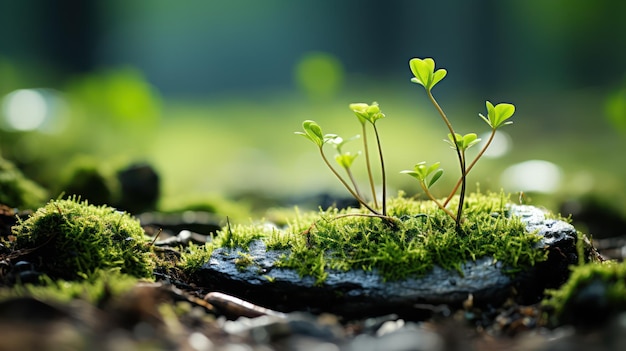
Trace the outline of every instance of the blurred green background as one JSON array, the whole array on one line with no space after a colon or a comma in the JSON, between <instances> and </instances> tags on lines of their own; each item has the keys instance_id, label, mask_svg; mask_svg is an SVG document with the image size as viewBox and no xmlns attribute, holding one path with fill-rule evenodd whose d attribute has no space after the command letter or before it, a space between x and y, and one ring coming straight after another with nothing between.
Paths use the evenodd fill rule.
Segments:
<instances>
[{"instance_id":1,"label":"blurred green background","mask_svg":"<svg viewBox=\"0 0 626 351\"><path fill-rule=\"evenodd\" d=\"M470 184L480 183L481 189L523 191L538 205L567 213L581 212L582 198L602 205L622 218L626 212L626 20L626 2L616 0L600 1L566 0L465 1L281 0L185 1L26 0L0 2L0 128L0 152L28 177L48 189L53 198L66 189L72 168L86 158L108 173L141 161L153 166L161 178L160 208L169 208L174 203L217 197L257 203L251 207L293 202L319 193L342 194L340 185L323 165L312 144L294 135L304 119L315 119L328 132L349 136L360 132L348 103L377 101L388 118L378 122L386 158L390 188L419 194L416 182L398 172L422 161L441 161L446 173L436 190L442 196L457 177L454 153L441 141L448 132L419 86L410 83L409 58L431 57L449 73L433 92L461 133L487 131L477 113L485 113L485 101L515 103L514 125L503 129L502 144L470 174Z\"/></svg>"}]
</instances>

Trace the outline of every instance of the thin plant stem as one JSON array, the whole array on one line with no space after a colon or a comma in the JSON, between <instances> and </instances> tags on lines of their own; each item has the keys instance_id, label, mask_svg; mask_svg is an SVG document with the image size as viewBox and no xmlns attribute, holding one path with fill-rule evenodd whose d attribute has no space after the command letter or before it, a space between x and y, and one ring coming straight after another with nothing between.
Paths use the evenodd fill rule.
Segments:
<instances>
[{"instance_id":1,"label":"thin plant stem","mask_svg":"<svg viewBox=\"0 0 626 351\"><path fill-rule=\"evenodd\" d=\"M382 177L382 213L385 217L387 215L386 206L386 175L382 149L378 131L375 125L376 124L372 124L374 129L375 134L379 153L381 169Z\"/></svg>"},{"instance_id":2,"label":"thin plant stem","mask_svg":"<svg viewBox=\"0 0 626 351\"><path fill-rule=\"evenodd\" d=\"M352 172L350 169L351 168L344 167L349 178L353 186L355 192L359 197L363 198Z\"/></svg>"},{"instance_id":3,"label":"thin plant stem","mask_svg":"<svg viewBox=\"0 0 626 351\"><path fill-rule=\"evenodd\" d=\"M459 214L456 219L457 225L458 226L460 225L460 221L463 205L465 186L466 181L465 164L463 156L458 146L456 138L456 134L453 128L446 115L434 97L429 89L426 89L427 94L432 103L438 111L444 121L450 132L454 141L455 148L459 162L461 170L461 177L462 181L461 194L457 213Z\"/></svg>"},{"instance_id":4,"label":"thin plant stem","mask_svg":"<svg viewBox=\"0 0 626 351\"><path fill-rule=\"evenodd\" d=\"M465 172L465 178L471 170L487 149L493 140L496 133L496 129L492 129L492 131L488 140L471 163L467 168ZM444 202L444 206L446 206L452 198L458 189L462 182L464 177L460 177L453 189L449 195Z\"/></svg>"},{"instance_id":5,"label":"thin plant stem","mask_svg":"<svg viewBox=\"0 0 626 351\"><path fill-rule=\"evenodd\" d=\"M375 188L375 184L373 178L370 159L369 154L369 150L367 140L366 126L365 123L362 123L362 129L364 149L365 156L366 162L366 166L368 174L370 186L374 203L374 207L379 208Z\"/></svg>"},{"instance_id":6,"label":"thin plant stem","mask_svg":"<svg viewBox=\"0 0 626 351\"><path fill-rule=\"evenodd\" d=\"M431 201L432 201L442 210L447 214L456 222L457 222L457 217L448 209L442 204L432 195L423 181L419 182L424 192L428 197Z\"/></svg>"},{"instance_id":7,"label":"thin plant stem","mask_svg":"<svg viewBox=\"0 0 626 351\"><path fill-rule=\"evenodd\" d=\"M456 226L458 231L459 229L460 231L460 226L462 217L462 213L466 188L466 181L462 181L461 189L459 199L459 205L457 209ZM463 175L466 175L466 171L465 164L466 166L465 157L465 153L463 150L462 155L461 170ZM463 176L463 179L465 179L465 176Z\"/></svg>"},{"instance_id":8,"label":"thin plant stem","mask_svg":"<svg viewBox=\"0 0 626 351\"><path fill-rule=\"evenodd\" d=\"M362 205L374 214L380 215L380 213L367 204L348 184L334 168L328 160L324 153L322 148L320 147L320 153L323 160L332 172L339 180L355 199Z\"/></svg>"}]
</instances>

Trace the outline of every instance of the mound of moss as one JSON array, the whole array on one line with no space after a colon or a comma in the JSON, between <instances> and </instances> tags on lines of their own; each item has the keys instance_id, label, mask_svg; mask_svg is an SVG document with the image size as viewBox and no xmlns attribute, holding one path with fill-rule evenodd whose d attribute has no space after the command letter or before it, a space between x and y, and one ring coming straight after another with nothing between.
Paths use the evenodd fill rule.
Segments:
<instances>
[{"instance_id":1,"label":"mound of moss","mask_svg":"<svg viewBox=\"0 0 626 351\"><path fill-rule=\"evenodd\" d=\"M0 157L0 203L13 207L24 209L34 209L39 207L45 202L48 195L47 191L39 185L31 180L26 178L18 168L11 162Z\"/></svg>"},{"instance_id":2,"label":"mound of moss","mask_svg":"<svg viewBox=\"0 0 626 351\"><path fill-rule=\"evenodd\" d=\"M106 206L95 206L73 198L64 200L53 200L38 210L26 220L20 222L11 229L16 238L12 248L19 255L20 259L32 262L37 270L53 278L72 280L86 279L99 270L118 269L122 273L141 278L153 276L153 262L150 243L138 221L128 214Z\"/></svg>"},{"instance_id":3,"label":"mound of moss","mask_svg":"<svg viewBox=\"0 0 626 351\"><path fill-rule=\"evenodd\" d=\"M617 313L626 311L626 262L610 262L597 262L573 266L569 280L558 289L546 291L548 297L544 302L544 306L553 312L553 318L552 323L557 324L567 323L584 324L592 324L605 321Z\"/></svg>"}]
</instances>

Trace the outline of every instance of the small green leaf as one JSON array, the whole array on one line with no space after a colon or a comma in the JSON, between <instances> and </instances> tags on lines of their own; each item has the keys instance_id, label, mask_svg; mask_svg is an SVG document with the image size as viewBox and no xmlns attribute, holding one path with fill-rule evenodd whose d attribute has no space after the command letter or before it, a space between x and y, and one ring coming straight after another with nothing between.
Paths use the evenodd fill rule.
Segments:
<instances>
[{"instance_id":1,"label":"small green leaf","mask_svg":"<svg viewBox=\"0 0 626 351\"><path fill-rule=\"evenodd\" d=\"M329 143L334 145L332 146L342 145L345 143L343 139L343 138L336 134L325 134L323 140L324 138L325 143Z\"/></svg>"},{"instance_id":2,"label":"small green leaf","mask_svg":"<svg viewBox=\"0 0 626 351\"><path fill-rule=\"evenodd\" d=\"M464 136L463 135L462 147L463 151L468 149L482 140L476 136L478 135L474 133L469 133Z\"/></svg>"},{"instance_id":3,"label":"small green leaf","mask_svg":"<svg viewBox=\"0 0 626 351\"><path fill-rule=\"evenodd\" d=\"M373 124L379 119L386 117L381 111L379 106L377 102L374 102L370 105L363 103L353 103L349 105L350 108L360 120L361 124L364 124L366 120Z\"/></svg>"},{"instance_id":4,"label":"small green leaf","mask_svg":"<svg viewBox=\"0 0 626 351\"><path fill-rule=\"evenodd\" d=\"M431 58L420 59L418 58L414 58L409 61L409 65L412 72L415 77L410 80L413 82L422 85L426 90L430 90L440 81L446 76L447 72L445 69L440 69L435 72L435 61Z\"/></svg>"},{"instance_id":5,"label":"small green leaf","mask_svg":"<svg viewBox=\"0 0 626 351\"><path fill-rule=\"evenodd\" d=\"M321 148L325 141L321 128L315 121L309 120L305 120L302 125L305 132L295 132L295 134L303 136L310 140L314 143Z\"/></svg>"},{"instance_id":6,"label":"small green leaf","mask_svg":"<svg viewBox=\"0 0 626 351\"><path fill-rule=\"evenodd\" d=\"M516 107L512 104L504 103L499 104L494 107L496 119L495 117L495 122L496 128L502 125L513 123L511 122L504 122L508 119L513 116Z\"/></svg>"},{"instance_id":7,"label":"small green leaf","mask_svg":"<svg viewBox=\"0 0 626 351\"><path fill-rule=\"evenodd\" d=\"M481 114L478 115L493 129L496 129L504 125L512 124L512 122L506 120L512 117L515 111L515 105L506 103L501 103L495 106L488 101L486 101L487 117Z\"/></svg>"},{"instance_id":8,"label":"small green leaf","mask_svg":"<svg viewBox=\"0 0 626 351\"><path fill-rule=\"evenodd\" d=\"M365 103L350 103L349 107L355 114L359 120L361 124L364 124L368 119L367 108L368 110L369 105Z\"/></svg>"},{"instance_id":9,"label":"small green leaf","mask_svg":"<svg viewBox=\"0 0 626 351\"><path fill-rule=\"evenodd\" d=\"M467 150L467 149L481 141L475 133L469 133L465 135L462 135L458 133L455 133L455 138L452 137L452 134L448 133L448 140L443 140L446 142L454 149L458 148L463 151Z\"/></svg>"},{"instance_id":10,"label":"small green leaf","mask_svg":"<svg viewBox=\"0 0 626 351\"><path fill-rule=\"evenodd\" d=\"M439 180L443 173L444 172L443 169L438 169L433 175L430 180L427 186L427 188L429 188L431 187Z\"/></svg>"},{"instance_id":11,"label":"small green leaf","mask_svg":"<svg viewBox=\"0 0 626 351\"><path fill-rule=\"evenodd\" d=\"M454 138L451 133L448 133L448 140L443 139L445 140L443 141L447 142L453 149L462 148L463 135L456 133Z\"/></svg>"},{"instance_id":12,"label":"small green leaf","mask_svg":"<svg viewBox=\"0 0 626 351\"><path fill-rule=\"evenodd\" d=\"M436 162L430 166L427 170L426 175L427 175L433 172L439 168L440 162Z\"/></svg>"},{"instance_id":13,"label":"small green leaf","mask_svg":"<svg viewBox=\"0 0 626 351\"><path fill-rule=\"evenodd\" d=\"M445 69L439 69L434 73L433 80L431 84L431 89L440 81L446 76L447 72Z\"/></svg>"},{"instance_id":14,"label":"small green leaf","mask_svg":"<svg viewBox=\"0 0 626 351\"><path fill-rule=\"evenodd\" d=\"M406 170L399 172L401 173L409 175L415 178L428 188L429 188L437 182L443 174L443 170L439 168L440 162L436 162L429 166L427 166L426 162L420 162L414 166L414 170ZM428 177L432 174L431 179L427 182Z\"/></svg>"},{"instance_id":15,"label":"small green leaf","mask_svg":"<svg viewBox=\"0 0 626 351\"><path fill-rule=\"evenodd\" d=\"M426 165L426 162L420 162L414 166L414 170L405 170L400 173L408 174L420 180L425 180L430 174L434 172L439 168L440 162L437 162L429 166Z\"/></svg>"},{"instance_id":16,"label":"small green leaf","mask_svg":"<svg viewBox=\"0 0 626 351\"><path fill-rule=\"evenodd\" d=\"M412 177L416 178L416 179L421 181L421 179L418 173L412 170L404 170L400 172L402 174L406 174Z\"/></svg>"},{"instance_id":17,"label":"small green leaf","mask_svg":"<svg viewBox=\"0 0 626 351\"><path fill-rule=\"evenodd\" d=\"M326 143L330 144L336 149L338 153L342 154L342 147L347 143L353 140L360 138L360 135L356 135L348 139L344 139L338 135L336 134L326 134L324 137L324 143Z\"/></svg>"},{"instance_id":18,"label":"small green leaf","mask_svg":"<svg viewBox=\"0 0 626 351\"><path fill-rule=\"evenodd\" d=\"M348 152L341 154L337 154L335 157L336 162L342 167L346 169L349 169L353 163L356 158L359 154L352 154L349 152Z\"/></svg>"}]
</instances>

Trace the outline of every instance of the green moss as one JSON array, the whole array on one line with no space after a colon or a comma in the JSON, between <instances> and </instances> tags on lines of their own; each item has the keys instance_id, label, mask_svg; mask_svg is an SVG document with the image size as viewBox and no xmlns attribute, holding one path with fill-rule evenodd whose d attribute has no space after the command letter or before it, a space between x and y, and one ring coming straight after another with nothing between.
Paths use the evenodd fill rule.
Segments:
<instances>
[{"instance_id":1,"label":"green moss","mask_svg":"<svg viewBox=\"0 0 626 351\"><path fill-rule=\"evenodd\" d=\"M98 270L87 279L79 281L53 280L46 276L41 277L41 284L37 285L29 284L21 285L17 285L10 289L6 288L0 290L0 300L14 297L29 296L43 300L50 300L60 302L67 302L77 298L96 304L104 299L107 295L111 295L115 296L129 290L138 283L138 278L120 273L119 269L112 269L110 270Z\"/></svg>"},{"instance_id":2,"label":"green moss","mask_svg":"<svg viewBox=\"0 0 626 351\"><path fill-rule=\"evenodd\" d=\"M436 264L450 270L459 269L463 262L489 256L504 263L512 274L547 258L547 252L533 247L540 237L527 232L524 224L516 217L509 218L507 209L508 197L503 194L486 194L475 193L467 197L465 207L466 220L462 223L461 232L457 232L454 221L442 211L431 201L418 201L406 198L402 194L388 201L388 215L398 219L398 224L394 226L379 218L368 216L366 211L355 209L339 210L332 208L325 211L301 213L297 211L293 217L285 220L288 225L283 230L258 226L237 226L219 233L212 245L245 248L253 239L262 239L269 250L288 250L279 262L280 266L295 269L302 275L315 276L318 282L325 280L328 270L339 270L362 269L368 271L375 269L386 279L393 280L425 274Z\"/></svg>"},{"instance_id":3,"label":"green moss","mask_svg":"<svg viewBox=\"0 0 626 351\"><path fill-rule=\"evenodd\" d=\"M94 206L72 198L65 200L53 200L38 210L26 220L20 222L12 229L16 240L12 248L19 254L21 259L29 260L37 265L37 269L55 279L59 278L69 280L87 279L100 269L119 269L121 273L137 277L152 277L153 263L150 242L137 220L126 213L117 211L113 208L105 206Z\"/></svg>"},{"instance_id":4,"label":"green moss","mask_svg":"<svg viewBox=\"0 0 626 351\"><path fill-rule=\"evenodd\" d=\"M238 252L238 256L235 260L235 264L238 270L245 270L246 268L250 266L254 263L254 259L252 255L242 252Z\"/></svg>"},{"instance_id":5,"label":"green moss","mask_svg":"<svg viewBox=\"0 0 626 351\"><path fill-rule=\"evenodd\" d=\"M191 242L184 252L181 253L181 256L177 264L179 268L186 272L193 272L198 270L204 264L208 262L211 256L213 249L213 245L209 244L197 245Z\"/></svg>"},{"instance_id":6,"label":"green moss","mask_svg":"<svg viewBox=\"0 0 626 351\"><path fill-rule=\"evenodd\" d=\"M64 183L60 190L68 195L75 195L87 200L96 205L109 204L116 203L120 197L120 185L115 173L101 162L94 158L84 157L77 157L68 168L69 170Z\"/></svg>"},{"instance_id":7,"label":"green moss","mask_svg":"<svg viewBox=\"0 0 626 351\"><path fill-rule=\"evenodd\" d=\"M255 240L265 237L268 231L264 225L260 224L243 225L239 224L231 227L229 226L217 232L213 244L216 247L223 247L234 248L239 247L245 249L247 249L250 243Z\"/></svg>"},{"instance_id":8,"label":"green moss","mask_svg":"<svg viewBox=\"0 0 626 351\"><path fill-rule=\"evenodd\" d=\"M567 282L558 289L546 291L548 298L544 300L543 305L554 310L554 316L558 319L562 317L566 312L571 315L578 311L568 311L574 304L581 290L593 283L600 282L604 288L604 296L599 296L596 298L604 300L603 304L610 306L610 310L614 312L626 310L626 262L617 263L608 261L603 263L596 262L572 267L572 271L570 277Z\"/></svg>"},{"instance_id":9,"label":"green moss","mask_svg":"<svg viewBox=\"0 0 626 351\"><path fill-rule=\"evenodd\" d=\"M40 206L46 201L48 194L46 190L31 180L25 178L21 171L11 162L0 157L0 203L23 209L35 209Z\"/></svg>"}]
</instances>

